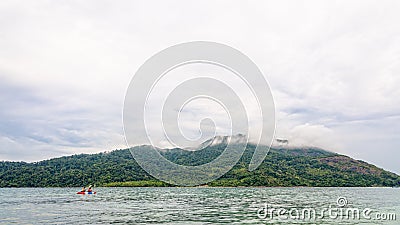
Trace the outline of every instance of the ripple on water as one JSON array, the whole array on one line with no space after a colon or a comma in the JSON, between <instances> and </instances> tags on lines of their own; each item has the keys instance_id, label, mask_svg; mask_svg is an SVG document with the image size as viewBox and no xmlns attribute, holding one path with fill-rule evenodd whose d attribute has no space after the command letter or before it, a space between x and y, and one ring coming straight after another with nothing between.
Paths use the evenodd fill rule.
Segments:
<instances>
[{"instance_id":1,"label":"ripple on water","mask_svg":"<svg viewBox=\"0 0 400 225\"><path fill-rule=\"evenodd\" d=\"M400 189L384 188L96 188L97 195L76 195L77 188L5 188L0 190L0 223L34 224L53 223L94 224L98 223L169 224L257 224L264 223L285 224L289 221L275 220L262 220L257 217L257 210L266 203L275 207L291 208L312 207L318 209L327 207L331 204L336 204L336 199L340 196L346 197L350 206L361 208L367 207L385 212L395 212L399 217L400 213ZM291 224L338 224L335 220L325 219L321 221L290 221ZM341 224L360 224L360 221L347 221L340 221ZM379 221L362 221L363 224L379 224ZM392 224L397 224L395 220Z\"/></svg>"}]
</instances>

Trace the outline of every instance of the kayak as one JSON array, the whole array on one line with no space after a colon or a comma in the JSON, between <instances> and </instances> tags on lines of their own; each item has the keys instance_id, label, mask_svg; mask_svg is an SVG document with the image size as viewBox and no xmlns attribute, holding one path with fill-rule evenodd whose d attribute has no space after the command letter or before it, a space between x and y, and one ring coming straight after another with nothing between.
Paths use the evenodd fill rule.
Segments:
<instances>
[{"instance_id":1,"label":"kayak","mask_svg":"<svg viewBox=\"0 0 400 225\"><path fill-rule=\"evenodd\" d=\"M96 192L85 192L79 191L81 192L77 192L77 194L82 194L83 195L87 193L88 194L96 194Z\"/></svg>"}]
</instances>

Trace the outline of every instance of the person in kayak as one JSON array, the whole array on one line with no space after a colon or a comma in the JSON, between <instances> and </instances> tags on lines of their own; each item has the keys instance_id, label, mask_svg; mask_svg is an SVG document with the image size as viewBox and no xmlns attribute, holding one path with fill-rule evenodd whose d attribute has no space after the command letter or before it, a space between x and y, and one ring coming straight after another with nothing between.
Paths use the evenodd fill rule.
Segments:
<instances>
[{"instance_id":1,"label":"person in kayak","mask_svg":"<svg viewBox=\"0 0 400 225\"><path fill-rule=\"evenodd\" d=\"M87 191L89 192L92 192L92 187L90 185Z\"/></svg>"},{"instance_id":2,"label":"person in kayak","mask_svg":"<svg viewBox=\"0 0 400 225\"><path fill-rule=\"evenodd\" d=\"M82 192L86 192L86 188L84 186L81 191Z\"/></svg>"}]
</instances>

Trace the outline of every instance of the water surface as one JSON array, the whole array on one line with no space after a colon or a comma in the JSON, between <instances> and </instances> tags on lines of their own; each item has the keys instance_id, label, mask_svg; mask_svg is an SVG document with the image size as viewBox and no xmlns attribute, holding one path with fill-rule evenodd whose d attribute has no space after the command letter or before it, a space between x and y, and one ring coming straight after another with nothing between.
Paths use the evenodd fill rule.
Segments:
<instances>
[{"instance_id":1,"label":"water surface","mask_svg":"<svg viewBox=\"0 0 400 225\"><path fill-rule=\"evenodd\" d=\"M109 224L113 223L152 224L288 224L399 224L400 218L400 188L307 188L302 188L96 188L97 194L84 196L75 194L80 188L0 188L0 223L9 224ZM263 211L264 207L289 210L301 210L305 208L314 209L317 213L325 208L339 208L336 201L340 196L348 203L341 208L355 208L361 211L367 208L371 209L371 219L359 218L332 218L327 214L322 218L311 219L305 218L289 218L267 215ZM395 214L396 220L375 219L376 213L385 214Z\"/></svg>"}]
</instances>

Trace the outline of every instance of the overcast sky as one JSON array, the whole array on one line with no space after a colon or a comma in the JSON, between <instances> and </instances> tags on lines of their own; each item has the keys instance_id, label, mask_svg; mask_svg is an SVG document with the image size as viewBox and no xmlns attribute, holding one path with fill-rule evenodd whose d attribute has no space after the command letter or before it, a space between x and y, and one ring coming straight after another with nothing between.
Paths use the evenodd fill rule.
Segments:
<instances>
[{"instance_id":1,"label":"overcast sky","mask_svg":"<svg viewBox=\"0 0 400 225\"><path fill-rule=\"evenodd\" d=\"M314 145L370 162L389 170L400 173L400 73L400 1L285 1L159 1L12 1L2 0L0 6L0 160L32 161L84 152L91 153L126 147L122 125L122 112L124 96L131 78L144 61L159 51L173 45L187 41L204 40L223 43L242 51L256 63L269 81L275 101L277 114L277 137L287 138L294 145Z\"/></svg>"}]
</instances>

